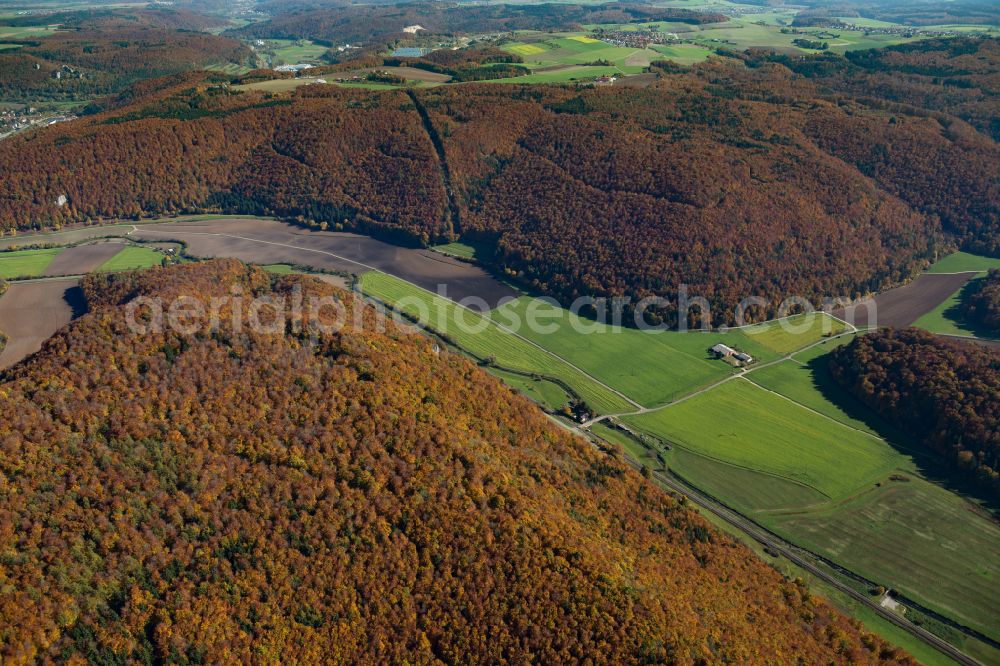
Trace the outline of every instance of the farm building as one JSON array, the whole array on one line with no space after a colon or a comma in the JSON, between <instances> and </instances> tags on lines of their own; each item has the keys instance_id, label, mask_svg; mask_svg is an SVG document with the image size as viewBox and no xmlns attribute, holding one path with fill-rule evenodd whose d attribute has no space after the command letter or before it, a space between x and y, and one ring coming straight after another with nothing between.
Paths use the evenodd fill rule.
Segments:
<instances>
[{"instance_id":1,"label":"farm building","mask_svg":"<svg viewBox=\"0 0 1000 666\"><path fill-rule=\"evenodd\" d=\"M714 345L711 349L711 351L721 358L726 358L735 355L737 351L721 343Z\"/></svg>"},{"instance_id":2,"label":"farm building","mask_svg":"<svg viewBox=\"0 0 1000 666\"><path fill-rule=\"evenodd\" d=\"M293 65L283 65L275 67L273 71L282 72L297 72L312 68L314 67L314 65L305 63L301 63Z\"/></svg>"},{"instance_id":3,"label":"farm building","mask_svg":"<svg viewBox=\"0 0 1000 666\"><path fill-rule=\"evenodd\" d=\"M709 350L719 358L724 359L731 358L744 363L753 363L753 357L748 354L739 351L719 342Z\"/></svg>"}]
</instances>

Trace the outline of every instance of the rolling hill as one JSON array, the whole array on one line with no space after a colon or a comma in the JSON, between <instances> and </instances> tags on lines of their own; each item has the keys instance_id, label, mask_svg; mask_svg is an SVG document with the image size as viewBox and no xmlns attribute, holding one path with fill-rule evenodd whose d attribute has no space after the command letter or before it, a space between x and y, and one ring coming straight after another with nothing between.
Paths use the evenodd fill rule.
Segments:
<instances>
[{"instance_id":1,"label":"rolling hill","mask_svg":"<svg viewBox=\"0 0 1000 666\"><path fill-rule=\"evenodd\" d=\"M328 285L300 277L274 276L231 260L86 279L84 287L92 311L50 340L37 356L13 369L0 380L0 618L0 654L9 665L38 660L227 663L261 660L384 663L458 661L565 662L600 653L603 662L744 663L913 663L780 575L626 466L616 455L598 452L551 424L534 406L458 356L437 353L429 341L376 320L375 311ZM215 325L207 311L211 299L231 298L236 288L274 304L295 297L364 308L356 323L328 330L332 308L265 317L263 330L234 312L233 300L223 302ZM143 304L180 298L207 309L185 319L186 330L156 330Z\"/></svg>"},{"instance_id":2,"label":"rolling hill","mask_svg":"<svg viewBox=\"0 0 1000 666\"><path fill-rule=\"evenodd\" d=\"M722 59L687 70L654 66L660 78L647 89L463 84L424 90L369 91L314 84L284 94L241 88L220 74L194 73L142 84L103 113L0 143L0 166L11 175L0 186L0 229L22 229L111 218L208 211L274 215L323 228L357 230L417 245L462 238L490 248L479 259L529 288L567 300L580 296L664 297L649 313L650 321L675 323L678 287L709 301L714 325L731 322L738 302L750 295L764 298L750 316L772 316L781 300L793 294L819 303L825 296L859 297L909 278L939 250L957 245L982 253L1000 252L999 146L958 118L946 114L888 109L828 90L779 63Z\"/></svg>"}]
</instances>

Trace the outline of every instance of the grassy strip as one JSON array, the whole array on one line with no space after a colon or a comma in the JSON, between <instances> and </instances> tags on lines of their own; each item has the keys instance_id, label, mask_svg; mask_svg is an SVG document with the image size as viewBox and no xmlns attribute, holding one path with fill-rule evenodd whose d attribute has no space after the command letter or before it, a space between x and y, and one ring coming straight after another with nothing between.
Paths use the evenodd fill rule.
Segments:
<instances>
[{"instance_id":1,"label":"grassy strip","mask_svg":"<svg viewBox=\"0 0 1000 666\"><path fill-rule=\"evenodd\" d=\"M128 246L98 268L96 272L115 272L149 268L161 265L164 257L162 253L147 247L140 247Z\"/></svg>"},{"instance_id":2,"label":"grassy strip","mask_svg":"<svg viewBox=\"0 0 1000 666\"><path fill-rule=\"evenodd\" d=\"M15 278L28 278L41 276L58 254L62 252L64 248L52 248L50 249L22 250L0 253L0 278L10 279Z\"/></svg>"},{"instance_id":3,"label":"grassy strip","mask_svg":"<svg viewBox=\"0 0 1000 666\"><path fill-rule=\"evenodd\" d=\"M737 379L681 403L656 412L625 418L626 423L705 456L741 467L785 478L814 489L830 498L845 497L888 473L898 458L889 446L869 436L820 417L784 398L764 390L743 379ZM801 498L789 498L789 506Z\"/></svg>"},{"instance_id":4,"label":"grassy strip","mask_svg":"<svg viewBox=\"0 0 1000 666\"><path fill-rule=\"evenodd\" d=\"M571 386L592 408L603 414L631 411L635 408L625 400L570 365L500 327L493 321L405 281L383 273L373 271L363 275L360 282L361 290L409 316L450 342L480 359L494 359L498 365L543 376L556 378Z\"/></svg>"}]
</instances>

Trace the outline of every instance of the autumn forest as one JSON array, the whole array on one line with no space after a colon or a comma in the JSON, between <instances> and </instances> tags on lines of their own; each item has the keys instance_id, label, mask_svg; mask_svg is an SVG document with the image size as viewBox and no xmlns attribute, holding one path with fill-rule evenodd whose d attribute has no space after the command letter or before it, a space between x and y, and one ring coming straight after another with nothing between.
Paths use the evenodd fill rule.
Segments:
<instances>
[{"instance_id":1,"label":"autumn forest","mask_svg":"<svg viewBox=\"0 0 1000 666\"><path fill-rule=\"evenodd\" d=\"M999 253L997 145L973 124L992 99L970 97L962 108L971 125L947 113L901 107L888 99L861 98L851 89L851 70L822 78L796 75L805 63L720 59L687 72L664 66L651 88L583 89L468 84L421 91L370 91L308 86L283 95L244 89L223 75L198 73L144 82L139 91L105 102L105 111L78 122L0 144L0 164L19 165L0 187L0 226L10 231L113 218L205 211L269 214L324 228L358 230L407 243L424 244L463 237L496 249L484 261L526 287L565 299L580 295L670 298L680 283L712 302L717 324L728 322L737 301L753 293L769 299L757 317L771 316L775 304L788 295L854 297L897 283L924 266L936 251L958 247L989 254ZM971 39L965 49L942 52L931 42L919 57L961 61L971 50L996 63L996 42ZM928 100L947 85L926 79L907 83L928 89ZM673 323L677 314L668 305L652 316Z\"/></svg>"}]
</instances>

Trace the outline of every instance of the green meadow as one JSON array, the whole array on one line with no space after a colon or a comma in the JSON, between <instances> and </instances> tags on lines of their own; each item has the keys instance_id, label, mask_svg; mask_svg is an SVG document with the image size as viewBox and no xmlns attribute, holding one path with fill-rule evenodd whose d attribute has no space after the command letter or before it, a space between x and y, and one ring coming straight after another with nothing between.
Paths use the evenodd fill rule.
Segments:
<instances>
[{"instance_id":1,"label":"green meadow","mask_svg":"<svg viewBox=\"0 0 1000 666\"><path fill-rule=\"evenodd\" d=\"M161 265L164 255L157 251L150 248L143 247L127 246L116 255L99 267L96 271L103 272L114 272L148 268Z\"/></svg>"},{"instance_id":2,"label":"green meadow","mask_svg":"<svg viewBox=\"0 0 1000 666\"><path fill-rule=\"evenodd\" d=\"M763 518L762 522L784 534L794 535L796 543L841 563L887 587L899 590L923 604L996 639L1000 639L996 618L1000 616L1000 525L962 498L915 475L903 474L904 481L887 480L844 502L819 511L793 512Z\"/></svg>"},{"instance_id":3,"label":"green meadow","mask_svg":"<svg viewBox=\"0 0 1000 666\"><path fill-rule=\"evenodd\" d=\"M937 466L932 456L912 454L908 440L883 423L831 380L824 355L853 336L845 336L821 343L774 365L759 368L688 400L651 413L622 419L633 428L656 435L675 446L665 454L670 471L795 543L823 555L887 587L899 590L924 605L998 639L994 619L1000 615L1000 527L980 507L962 497L922 478L920 465ZM970 638L967 648L994 657L998 655Z\"/></svg>"},{"instance_id":4,"label":"green meadow","mask_svg":"<svg viewBox=\"0 0 1000 666\"><path fill-rule=\"evenodd\" d=\"M967 321L961 311L961 306L968 293L975 289L979 280L986 275L987 271L1000 268L1000 258L987 257L961 252L957 252L940 259L925 272L933 274L974 272L979 274L932 311L915 321L913 326L938 334L968 337L997 338L996 333L976 326L973 322Z\"/></svg>"},{"instance_id":5,"label":"green meadow","mask_svg":"<svg viewBox=\"0 0 1000 666\"><path fill-rule=\"evenodd\" d=\"M495 255L496 251L495 244L472 241L465 241L461 242L455 242L434 246L430 248L435 251L443 254L472 261L488 261Z\"/></svg>"},{"instance_id":6,"label":"green meadow","mask_svg":"<svg viewBox=\"0 0 1000 666\"><path fill-rule=\"evenodd\" d=\"M0 25L0 40L9 39L21 40L42 37L52 33L59 27L57 25L45 26L16 26Z\"/></svg>"},{"instance_id":7,"label":"green meadow","mask_svg":"<svg viewBox=\"0 0 1000 666\"><path fill-rule=\"evenodd\" d=\"M528 76L498 80L502 82L537 83L554 83L595 78L602 75L618 76L642 73L651 61L664 57L662 53L647 49L618 47L582 34L546 35L542 33L532 33L521 41L510 42L501 46L504 50L522 57L525 64L534 71ZM694 52L685 55L693 62L699 57ZM595 65L598 61L610 63L606 65Z\"/></svg>"},{"instance_id":8,"label":"green meadow","mask_svg":"<svg viewBox=\"0 0 1000 666\"><path fill-rule=\"evenodd\" d=\"M292 266L285 264L270 264L261 266L262 269L269 273L277 275L289 275L295 272Z\"/></svg>"},{"instance_id":9,"label":"green meadow","mask_svg":"<svg viewBox=\"0 0 1000 666\"><path fill-rule=\"evenodd\" d=\"M777 321L773 321L742 328L739 332L770 351L785 355L827 338L839 335L846 330L846 323L823 313L814 313L794 316Z\"/></svg>"},{"instance_id":10,"label":"green meadow","mask_svg":"<svg viewBox=\"0 0 1000 666\"><path fill-rule=\"evenodd\" d=\"M977 272L983 272L993 269L1000 269L1000 258L985 257L964 252L956 252L940 259L927 269L927 273L939 274L944 273Z\"/></svg>"},{"instance_id":11,"label":"green meadow","mask_svg":"<svg viewBox=\"0 0 1000 666\"><path fill-rule=\"evenodd\" d=\"M819 417L788 399L763 389L741 377L684 401L654 412L623 418L626 423L701 455L739 467L783 478L808 487L831 499L845 497L867 483L872 483L891 470L896 458L892 449L869 434L859 432L837 422Z\"/></svg>"},{"instance_id":12,"label":"green meadow","mask_svg":"<svg viewBox=\"0 0 1000 666\"><path fill-rule=\"evenodd\" d=\"M307 40L275 40L267 40L267 45L261 48L265 51L273 52L273 64L277 65L284 64L297 64L303 62L318 61L326 52L329 48Z\"/></svg>"},{"instance_id":13,"label":"green meadow","mask_svg":"<svg viewBox=\"0 0 1000 666\"><path fill-rule=\"evenodd\" d=\"M509 372L495 368L487 368L487 371L500 379L509 386L550 411L558 411L569 404L572 398L564 389L557 384L539 377L526 377L517 373Z\"/></svg>"},{"instance_id":14,"label":"green meadow","mask_svg":"<svg viewBox=\"0 0 1000 666\"><path fill-rule=\"evenodd\" d=\"M61 247L51 249L23 250L0 253L0 277L5 279L38 277L42 275L56 256L63 251Z\"/></svg>"},{"instance_id":15,"label":"green meadow","mask_svg":"<svg viewBox=\"0 0 1000 666\"><path fill-rule=\"evenodd\" d=\"M759 511L781 510L790 507L805 507L824 504L829 499L816 489L785 477L750 469L699 454L691 450L677 446L666 454L667 463L670 470L686 482L714 496L729 507L754 507Z\"/></svg>"},{"instance_id":16,"label":"green meadow","mask_svg":"<svg viewBox=\"0 0 1000 666\"><path fill-rule=\"evenodd\" d=\"M848 426L875 435L881 434L877 429L864 420L871 415L870 410L866 409L836 383L825 368L805 365L795 360L787 360L748 374L746 378L761 387L792 398L801 405L833 420ZM836 401L830 398L836 396Z\"/></svg>"},{"instance_id":17,"label":"green meadow","mask_svg":"<svg viewBox=\"0 0 1000 666\"><path fill-rule=\"evenodd\" d=\"M699 46L688 44L679 44L677 45L653 45L649 48L656 52L661 57L672 61L678 64L687 66L705 61L712 55L713 51Z\"/></svg>"},{"instance_id":18,"label":"green meadow","mask_svg":"<svg viewBox=\"0 0 1000 666\"><path fill-rule=\"evenodd\" d=\"M794 349L798 349L821 340L826 331L841 331L843 324L823 314L797 316L784 322L795 331L788 332L777 322L722 333L704 332L641 331L634 328L616 327L583 318L546 300L523 296L493 311L490 316L509 327L516 328L520 334L583 369L588 373L646 407L658 406L723 379L736 371L731 365L715 358L708 349L719 342L748 353L760 362L774 360ZM521 325L529 320L537 322L538 326Z\"/></svg>"},{"instance_id":19,"label":"green meadow","mask_svg":"<svg viewBox=\"0 0 1000 666\"><path fill-rule=\"evenodd\" d=\"M912 326L939 334L967 337L996 338L996 332L983 329L965 318L961 310L962 304L968 293L976 289L978 282L984 278L980 277L972 280L934 309L917 320Z\"/></svg>"},{"instance_id":20,"label":"green meadow","mask_svg":"<svg viewBox=\"0 0 1000 666\"><path fill-rule=\"evenodd\" d=\"M568 66L548 71L532 73L524 76L500 79L492 79L488 83L542 84L569 83L580 81L588 81L604 75L619 76L623 73L615 66Z\"/></svg>"},{"instance_id":21,"label":"green meadow","mask_svg":"<svg viewBox=\"0 0 1000 666\"><path fill-rule=\"evenodd\" d=\"M481 359L494 358L497 365L515 370L556 378L570 386L594 409L603 414L631 411L635 409L629 402L576 368L525 339L506 330L490 319L460 306L453 302L387 274L373 271L362 275L360 283L362 292L404 313L459 347Z\"/></svg>"}]
</instances>

